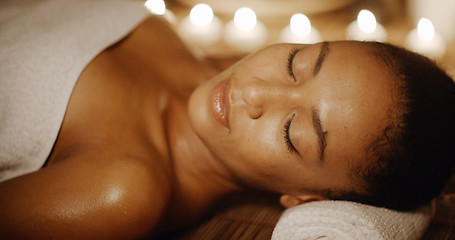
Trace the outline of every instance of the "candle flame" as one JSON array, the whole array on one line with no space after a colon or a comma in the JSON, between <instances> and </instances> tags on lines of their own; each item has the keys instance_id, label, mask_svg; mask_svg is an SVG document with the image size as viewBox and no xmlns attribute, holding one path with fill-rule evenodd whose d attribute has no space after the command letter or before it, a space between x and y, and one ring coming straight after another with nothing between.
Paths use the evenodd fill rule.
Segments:
<instances>
[{"instance_id":1,"label":"candle flame","mask_svg":"<svg viewBox=\"0 0 455 240\"><path fill-rule=\"evenodd\" d=\"M311 32L311 24L307 16L303 14L299 13L293 14L290 20L290 27L292 32L296 35L300 37L304 37L308 36Z\"/></svg>"},{"instance_id":2,"label":"candle flame","mask_svg":"<svg viewBox=\"0 0 455 240\"><path fill-rule=\"evenodd\" d=\"M417 32L419 37L424 40L426 41L430 41L434 38L435 34L434 26L430 20L426 18L421 18L418 23L417 28Z\"/></svg>"},{"instance_id":3,"label":"candle flame","mask_svg":"<svg viewBox=\"0 0 455 240\"><path fill-rule=\"evenodd\" d=\"M214 15L212 8L209 5L202 3L195 5L190 12L190 21L197 26L202 27L209 25L213 19Z\"/></svg>"},{"instance_id":4,"label":"candle flame","mask_svg":"<svg viewBox=\"0 0 455 240\"><path fill-rule=\"evenodd\" d=\"M376 27L376 19L374 15L371 11L363 9L363 10L360 11L357 18L357 23L360 29L365 32L367 33L371 33L375 31Z\"/></svg>"},{"instance_id":5,"label":"candle flame","mask_svg":"<svg viewBox=\"0 0 455 240\"><path fill-rule=\"evenodd\" d=\"M145 7L153 14L160 15L164 15L164 14L166 10L165 2L162 0L147 0L144 4Z\"/></svg>"},{"instance_id":6,"label":"candle flame","mask_svg":"<svg viewBox=\"0 0 455 240\"><path fill-rule=\"evenodd\" d=\"M243 31L247 31L251 30L256 26L257 20L255 12L251 9L246 7L242 7L242 8L237 9L234 16L234 22L236 27Z\"/></svg>"}]
</instances>

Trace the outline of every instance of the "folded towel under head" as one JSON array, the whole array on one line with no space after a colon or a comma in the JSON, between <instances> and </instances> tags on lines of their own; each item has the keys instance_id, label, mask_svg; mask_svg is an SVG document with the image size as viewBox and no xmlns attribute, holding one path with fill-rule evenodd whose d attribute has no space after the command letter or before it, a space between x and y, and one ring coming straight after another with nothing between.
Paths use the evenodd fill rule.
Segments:
<instances>
[{"instance_id":1,"label":"folded towel under head","mask_svg":"<svg viewBox=\"0 0 455 240\"><path fill-rule=\"evenodd\" d=\"M280 218L275 228L272 236L272 240L323 240L353 239L390 240L394 239L407 240L415 240L420 239L428 226L431 219L432 209L429 205L410 212L402 212L353 202L343 201L316 201L303 204L287 209Z\"/></svg>"}]
</instances>

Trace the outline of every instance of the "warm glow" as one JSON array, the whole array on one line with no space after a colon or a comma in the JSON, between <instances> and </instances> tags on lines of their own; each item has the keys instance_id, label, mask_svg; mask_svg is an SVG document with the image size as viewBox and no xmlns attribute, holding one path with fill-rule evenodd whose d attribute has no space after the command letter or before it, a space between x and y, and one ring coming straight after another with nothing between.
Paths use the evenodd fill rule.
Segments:
<instances>
[{"instance_id":1,"label":"warm glow","mask_svg":"<svg viewBox=\"0 0 455 240\"><path fill-rule=\"evenodd\" d=\"M209 25L213 19L214 14L212 9L209 5L202 3L195 5L192 9L189 16L192 23L198 26L203 27Z\"/></svg>"},{"instance_id":2,"label":"warm glow","mask_svg":"<svg viewBox=\"0 0 455 240\"><path fill-rule=\"evenodd\" d=\"M165 13L166 9L166 8L165 4L163 0L147 0L144 5L151 13L159 15L163 15Z\"/></svg>"},{"instance_id":3,"label":"warm glow","mask_svg":"<svg viewBox=\"0 0 455 240\"><path fill-rule=\"evenodd\" d=\"M430 41L434 38L435 34L435 31L432 23L429 19L425 18L421 18L418 23L417 28L417 32L419 37L424 40L426 41Z\"/></svg>"},{"instance_id":4,"label":"warm glow","mask_svg":"<svg viewBox=\"0 0 455 240\"><path fill-rule=\"evenodd\" d=\"M357 23L360 29L365 32L367 33L371 33L375 31L376 27L376 20L374 15L371 11L363 9L363 10L360 11L357 18Z\"/></svg>"},{"instance_id":5,"label":"warm glow","mask_svg":"<svg viewBox=\"0 0 455 240\"><path fill-rule=\"evenodd\" d=\"M311 32L311 24L307 16L303 14L299 13L293 14L290 20L290 27L292 32L296 35L300 37L304 37L308 36Z\"/></svg>"},{"instance_id":6,"label":"warm glow","mask_svg":"<svg viewBox=\"0 0 455 240\"><path fill-rule=\"evenodd\" d=\"M255 12L251 9L246 7L242 7L242 8L237 9L234 16L234 20L235 26L241 30L246 31L252 30L256 25L257 21Z\"/></svg>"}]
</instances>

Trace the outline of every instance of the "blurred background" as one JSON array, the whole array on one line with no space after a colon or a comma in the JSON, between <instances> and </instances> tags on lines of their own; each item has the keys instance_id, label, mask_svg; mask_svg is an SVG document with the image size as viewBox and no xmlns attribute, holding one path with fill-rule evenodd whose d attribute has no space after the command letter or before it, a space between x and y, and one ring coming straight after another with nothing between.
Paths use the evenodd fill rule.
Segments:
<instances>
[{"instance_id":1,"label":"blurred background","mask_svg":"<svg viewBox=\"0 0 455 240\"><path fill-rule=\"evenodd\" d=\"M187 44L198 54L211 57L224 57L245 55L268 44L287 42L309 43L323 41L351 39L360 40L374 40L388 42L419 52L434 59L454 76L455 70L455 1L451 0L231 0L227 1L215 0L144 0L145 6L154 14L164 14Z\"/></svg>"}]
</instances>

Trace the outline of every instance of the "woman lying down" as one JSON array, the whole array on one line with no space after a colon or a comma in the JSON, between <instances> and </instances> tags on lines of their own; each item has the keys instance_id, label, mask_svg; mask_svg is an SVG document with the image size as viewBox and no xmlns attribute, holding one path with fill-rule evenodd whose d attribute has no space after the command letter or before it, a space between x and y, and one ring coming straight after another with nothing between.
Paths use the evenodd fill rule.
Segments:
<instances>
[{"instance_id":1,"label":"woman lying down","mask_svg":"<svg viewBox=\"0 0 455 240\"><path fill-rule=\"evenodd\" d=\"M141 2L59 1L32 3L22 12L8 15L8 20L3 21L1 77L1 132L0 235L9 239L137 239L149 237L184 226L202 217L214 203L230 194L254 189L282 194L280 201L286 207L324 199L343 199L400 210L409 210L428 202L440 192L452 172L455 156L455 83L429 59L397 47L382 43L342 41L308 45L282 44L270 46L246 57L221 73L205 61L194 57L164 21L156 17L147 17ZM2 7L3 14L15 8Z\"/></svg>"}]
</instances>

